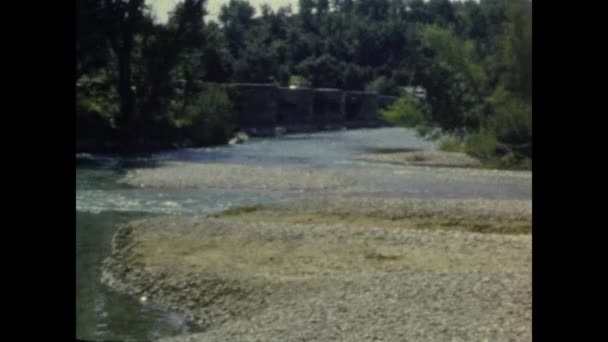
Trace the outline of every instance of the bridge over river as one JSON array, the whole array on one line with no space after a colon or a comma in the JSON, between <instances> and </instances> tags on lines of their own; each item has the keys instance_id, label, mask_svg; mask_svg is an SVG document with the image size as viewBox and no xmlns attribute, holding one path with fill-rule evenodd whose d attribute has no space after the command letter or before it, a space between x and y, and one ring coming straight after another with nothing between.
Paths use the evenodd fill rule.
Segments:
<instances>
[{"instance_id":1,"label":"bridge over river","mask_svg":"<svg viewBox=\"0 0 608 342\"><path fill-rule=\"evenodd\" d=\"M201 88L219 85L226 88L234 101L238 126L250 134L259 136L272 135L276 126L286 127L287 132L307 132L331 129L348 128L366 128L390 126L380 115L379 110L387 107L395 101L398 97L381 95L374 92L321 88L296 88L280 87L270 84L242 83L232 83L218 84L199 82L195 82L195 87Z\"/></svg>"}]
</instances>

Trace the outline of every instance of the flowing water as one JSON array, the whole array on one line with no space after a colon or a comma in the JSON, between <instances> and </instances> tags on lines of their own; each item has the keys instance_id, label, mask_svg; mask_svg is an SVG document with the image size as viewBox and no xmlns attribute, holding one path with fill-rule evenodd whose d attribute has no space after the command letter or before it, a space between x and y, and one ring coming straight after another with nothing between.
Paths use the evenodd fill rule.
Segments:
<instances>
[{"instance_id":1,"label":"flowing water","mask_svg":"<svg viewBox=\"0 0 608 342\"><path fill-rule=\"evenodd\" d=\"M196 330L177 313L161 310L150 303L143 303L134 298L116 293L100 283L100 265L110 250L110 242L118 224L137 218L154 215L189 214L205 214L236 206L264 203L284 198L302 196L301 192L292 190L234 189L211 188L203 189L139 188L116 183L129 169L152 167L171 161L199 163L222 163L256 165L282 165L349 172L362 186L358 191L368 194L387 196L433 198L462 198L531 199L530 172L508 172L508 182L502 181L503 177L486 170L480 171L463 169L404 166L366 162L354 160L357 155L381 150L420 149L432 148L434 144L418 139L412 131L398 128L375 129L289 135L280 138L254 139L242 145L176 150L145 156L125 158L110 156L80 154L76 156L77 262L77 337L86 340L148 341L163 336L187 333Z\"/></svg>"}]
</instances>

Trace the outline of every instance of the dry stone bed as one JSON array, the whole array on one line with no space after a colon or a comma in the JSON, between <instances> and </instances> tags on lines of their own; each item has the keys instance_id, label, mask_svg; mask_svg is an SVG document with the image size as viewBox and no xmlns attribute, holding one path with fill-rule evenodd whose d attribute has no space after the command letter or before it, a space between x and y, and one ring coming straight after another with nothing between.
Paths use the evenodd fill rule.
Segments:
<instances>
[{"instance_id":1,"label":"dry stone bed","mask_svg":"<svg viewBox=\"0 0 608 342\"><path fill-rule=\"evenodd\" d=\"M202 164L173 162L155 168L143 169L138 169L131 171L118 182L125 184L142 187L196 188L208 187L234 189L243 188L281 190L317 190L344 187L354 184L354 180L337 172L302 168L279 166L263 166L232 164L220 164L206 163Z\"/></svg>"},{"instance_id":2,"label":"dry stone bed","mask_svg":"<svg viewBox=\"0 0 608 342\"><path fill-rule=\"evenodd\" d=\"M295 193L338 194L346 195L375 193L387 195L396 191L399 196L438 197L460 197L529 198L531 191L531 172L525 172L454 168L438 168L423 166L403 166L399 168L371 167L367 169L350 169L332 170L306 167L284 166L255 166L235 164L191 163L168 163L155 168L130 170L119 182L130 186L156 188L180 189L184 188L193 189L213 188L218 189L240 189L291 192Z\"/></svg>"},{"instance_id":3,"label":"dry stone bed","mask_svg":"<svg viewBox=\"0 0 608 342\"><path fill-rule=\"evenodd\" d=\"M490 224L531 223L531 201L446 200L436 201L325 197L317 199L283 201L271 205L233 210L212 217L176 216L138 220L121 227L114 240L113 254L104 264L104 282L118 290L140 296L144 295L160 305L183 312L205 330L201 333L165 339L165 341L383 341L531 341L531 236L524 232L505 229L500 234L472 232L462 225L481 220ZM419 229L417 218L436 219L456 219L457 223L442 230ZM353 214L366 220L349 220Z\"/></svg>"}]
</instances>

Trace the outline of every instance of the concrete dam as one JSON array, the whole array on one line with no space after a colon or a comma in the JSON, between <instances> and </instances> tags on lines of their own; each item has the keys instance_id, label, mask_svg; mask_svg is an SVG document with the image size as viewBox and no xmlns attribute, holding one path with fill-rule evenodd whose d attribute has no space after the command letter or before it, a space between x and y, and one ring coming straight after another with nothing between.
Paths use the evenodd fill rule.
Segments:
<instances>
[{"instance_id":1,"label":"concrete dam","mask_svg":"<svg viewBox=\"0 0 608 342\"><path fill-rule=\"evenodd\" d=\"M272 84L238 83L222 84L228 91L235 105L236 121L240 128L249 134L257 136L273 135L276 126L284 127L287 132L303 132L349 128L367 128L389 126L387 122L380 117L379 109L385 108L398 99L393 96L383 96L373 92L359 91L349 91L338 89L304 88L295 88L279 87ZM213 85L207 82L204 86Z\"/></svg>"}]
</instances>

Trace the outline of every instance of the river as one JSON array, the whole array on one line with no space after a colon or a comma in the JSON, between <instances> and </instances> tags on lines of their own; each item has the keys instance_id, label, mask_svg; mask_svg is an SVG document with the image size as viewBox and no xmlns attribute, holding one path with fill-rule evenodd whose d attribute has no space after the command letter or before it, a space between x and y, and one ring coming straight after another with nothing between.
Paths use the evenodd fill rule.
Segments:
<instances>
[{"instance_id":1,"label":"river","mask_svg":"<svg viewBox=\"0 0 608 342\"><path fill-rule=\"evenodd\" d=\"M116 156L80 154L76 156L77 266L77 338L89 340L143 341L196 331L178 313L161 310L151 304L114 292L100 283L100 263L109 253L111 239L117 224L136 218L153 215L204 214L236 206L264 203L286 198L310 195L301 191L251 188L223 188L213 187L194 189L151 188L128 186L116 182L129 170L135 168L151 168L167 162L254 165L276 165L348 173L359 185L349 190L351 195L362 193L389 197L531 199L531 173L527 171L500 171L394 165L361 161L354 158L364 153L405 149L429 149L434 147L432 143L419 139L412 130L398 128L383 128L287 135L279 138L253 139L242 145L184 149L126 158ZM316 190L323 194L331 191Z\"/></svg>"}]
</instances>

